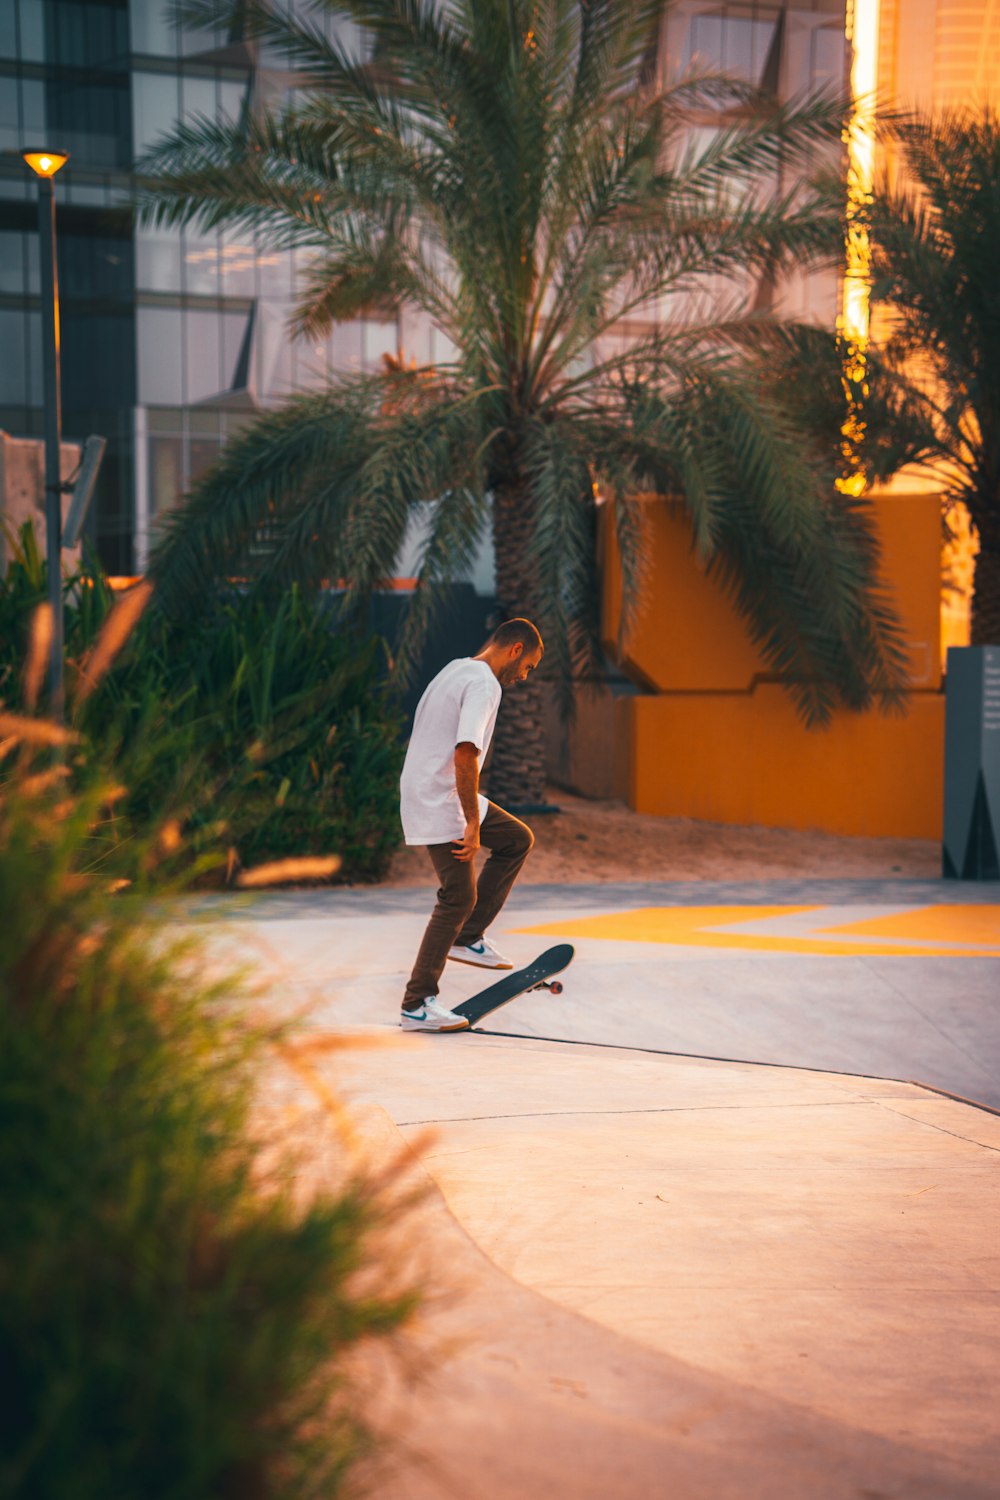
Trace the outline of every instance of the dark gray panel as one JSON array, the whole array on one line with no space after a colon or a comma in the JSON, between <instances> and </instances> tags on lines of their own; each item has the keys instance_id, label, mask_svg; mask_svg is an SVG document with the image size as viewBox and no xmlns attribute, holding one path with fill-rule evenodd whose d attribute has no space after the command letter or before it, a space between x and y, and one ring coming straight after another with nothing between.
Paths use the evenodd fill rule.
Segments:
<instances>
[{"instance_id":1,"label":"dark gray panel","mask_svg":"<svg viewBox=\"0 0 1000 1500\"><path fill-rule=\"evenodd\" d=\"M1000 874L996 853L1000 847L1000 647L951 648L948 653L945 766L944 833L944 875L950 878L997 879Z\"/></svg>"}]
</instances>

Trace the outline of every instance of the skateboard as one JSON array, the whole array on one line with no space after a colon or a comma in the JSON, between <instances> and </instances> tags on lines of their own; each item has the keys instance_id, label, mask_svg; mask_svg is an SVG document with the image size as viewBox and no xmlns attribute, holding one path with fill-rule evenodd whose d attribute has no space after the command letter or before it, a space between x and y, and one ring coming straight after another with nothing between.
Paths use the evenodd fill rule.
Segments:
<instances>
[{"instance_id":1,"label":"skateboard","mask_svg":"<svg viewBox=\"0 0 1000 1500\"><path fill-rule=\"evenodd\" d=\"M574 948L568 944L559 944L545 951L527 967L514 970L462 1003L452 1007L455 1013L467 1018L471 1027L495 1010L524 994L537 989L547 989L554 994L562 993L562 983L552 978L568 966L574 955Z\"/></svg>"}]
</instances>

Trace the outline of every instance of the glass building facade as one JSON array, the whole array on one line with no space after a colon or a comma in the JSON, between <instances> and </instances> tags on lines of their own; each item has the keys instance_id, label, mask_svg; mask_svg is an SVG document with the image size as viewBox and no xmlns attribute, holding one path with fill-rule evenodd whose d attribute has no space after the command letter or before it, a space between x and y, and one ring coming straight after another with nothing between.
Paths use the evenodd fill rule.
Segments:
<instances>
[{"instance_id":1,"label":"glass building facade","mask_svg":"<svg viewBox=\"0 0 1000 1500\"><path fill-rule=\"evenodd\" d=\"M0 427L18 436L41 434L40 322L34 181L18 153L39 144L71 153L56 183L62 338L63 430L68 439L101 432L109 442L91 522L101 560L114 573L141 569L160 519L255 411L299 390L321 386L334 370L375 369L387 352L426 362L449 354L441 335L411 314L350 322L320 342L292 338L287 330L303 253L270 249L244 234L137 228L128 207L133 163L176 120L238 116L241 110L279 101L295 87L282 59L228 32L174 28L166 0L0 0ZM657 67L665 76L690 63L730 71L783 97L846 83L844 0L776 5L677 0L665 6ZM830 272L782 289L782 306L831 323L836 316L837 276ZM710 115L692 120L692 130L707 137L720 126ZM774 297L772 286L748 288L760 305ZM340 39L360 48L364 40L339 26ZM626 341L641 329L623 326L614 336Z\"/></svg>"}]
</instances>

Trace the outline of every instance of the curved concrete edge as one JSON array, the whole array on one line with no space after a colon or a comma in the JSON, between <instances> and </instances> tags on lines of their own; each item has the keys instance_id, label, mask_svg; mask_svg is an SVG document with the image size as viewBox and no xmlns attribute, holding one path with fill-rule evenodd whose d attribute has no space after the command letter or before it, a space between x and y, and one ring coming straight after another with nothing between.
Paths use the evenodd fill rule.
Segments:
<instances>
[{"instance_id":1,"label":"curved concrete edge","mask_svg":"<svg viewBox=\"0 0 1000 1500\"><path fill-rule=\"evenodd\" d=\"M935 1085L920 1079L911 1079L906 1081L928 1093L984 1112L994 1116L1000 1117L1000 1109L990 1104Z\"/></svg>"},{"instance_id":2,"label":"curved concrete edge","mask_svg":"<svg viewBox=\"0 0 1000 1500\"><path fill-rule=\"evenodd\" d=\"M794 1403L773 1399L648 1348L546 1298L505 1274L463 1228L419 1155L385 1109L372 1103L350 1107L369 1165L376 1170L408 1153L422 1189L420 1202L396 1227L430 1287L428 1302L402 1362L383 1363L374 1370L369 1418L388 1446L366 1476L375 1492L400 1500L519 1500L542 1493L554 1500L771 1500L781 1496L839 1500L848 1495L903 1496L910 1500L994 1500L995 1486L962 1477L923 1451L830 1420Z\"/></svg>"},{"instance_id":3,"label":"curved concrete edge","mask_svg":"<svg viewBox=\"0 0 1000 1500\"><path fill-rule=\"evenodd\" d=\"M846 1075L843 1069L817 1067L785 1062L694 1052L683 1052L651 1047L631 1046L621 1043L539 1035L535 1033L496 1030L481 1024L471 1029L473 1034L510 1040L543 1041L559 1046L593 1047L631 1053L649 1054L684 1061L731 1064L741 1067L784 1070L796 1073L835 1077L849 1077L873 1083L906 1084L928 1093L1000 1117L1000 1109L989 1103L919 1079L888 1074L852 1072Z\"/></svg>"}]
</instances>

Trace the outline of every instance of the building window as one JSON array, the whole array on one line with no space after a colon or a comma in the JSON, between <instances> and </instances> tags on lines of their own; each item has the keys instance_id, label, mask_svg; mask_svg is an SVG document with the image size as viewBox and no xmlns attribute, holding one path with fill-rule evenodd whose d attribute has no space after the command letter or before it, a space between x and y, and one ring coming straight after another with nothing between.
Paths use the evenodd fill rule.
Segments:
<instances>
[{"instance_id":1,"label":"building window","mask_svg":"<svg viewBox=\"0 0 1000 1500\"><path fill-rule=\"evenodd\" d=\"M682 66L714 73L725 73L743 82L762 88L774 46L778 43L778 13L762 16L739 11L732 7L720 7L710 13L697 15L691 19L686 46L681 58Z\"/></svg>"},{"instance_id":2,"label":"building window","mask_svg":"<svg viewBox=\"0 0 1000 1500\"><path fill-rule=\"evenodd\" d=\"M174 408L160 409L153 407L146 412L148 455L150 517L155 536L157 518L161 519L176 507L199 479L221 456L227 442L252 419L252 414L231 412L210 408Z\"/></svg>"},{"instance_id":3,"label":"building window","mask_svg":"<svg viewBox=\"0 0 1000 1500\"><path fill-rule=\"evenodd\" d=\"M155 56L175 57L177 53L178 32L170 20L170 0L129 0L131 47L133 53Z\"/></svg>"},{"instance_id":4,"label":"building window","mask_svg":"<svg viewBox=\"0 0 1000 1500\"><path fill-rule=\"evenodd\" d=\"M140 404L180 405L184 403L182 317L180 309L140 307L136 311L136 329L138 360L138 400Z\"/></svg>"},{"instance_id":5,"label":"building window","mask_svg":"<svg viewBox=\"0 0 1000 1500\"><path fill-rule=\"evenodd\" d=\"M27 404L27 314L19 310L0 309L0 346L3 350L3 357L0 361L0 406L22 406Z\"/></svg>"},{"instance_id":6,"label":"building window","mask_svg":"<svg viewBox=\"0 0 1000 1500\"><path fill-rule=\"evenodd\" d=\"M848 46L843 23L838 25L817 27L813 33L812 46L811 86L815 91L843 90L848 71L849 61Z\"/></svg>"},{"instance_id":7,"label":"building window","mask_svg":"<svg viewBox=\"0 0 1000 1500\"><path fill-rule=\"evenodd\" d=\"M257 293L257 256L253 240L247 231L223 232L220 237L219 260L223 295L229 297L254 297Z\"/></svg>"},{"instance_id":8,"label":"building window","mask_svg":"<svg viewBox=\"0 0 1000 1500\"><path fill-rule=\"evenodd\" d=\"M27 237L19 231L0 230L0 292L8 294L23 295L25 291L25 245ZM2 363L7 360L7 345L0 339L0 347L4 351Z\"/></svg>"},{"instance_id":9,"label":"building window","mask_svg":"<svg viewBox=\"0 0 1000 1500\"><path fill-rule=\"evenodd\" d=\"M383 356L388 355L395 357L399 354L399 321L394 319L390 322L366 320L364 324L364 362L367 369L379 372L383 367Z\"/></svg>"},{"instance_id":10,"label":"building window","mask_svg":"<svg viewBox=\"0 0 1000 1500\"><path fill-rule=\"evenodd\" d=\"M175 127L179 114L179 81L175 75L135 72L132 81L133 126L134 151L138 157L147 151L165 134Z\"/></svg>"},{"instance_id":11,"label":"building window","mask_svg":"<svg viewBox=\"0 0 1000 1500\"><path fill-rule=\"evenodd\" d=\"M184 313L186 383L183 400L189 405L219 395L222 388L221 365L221 343L220 314L213 312L189 311Z\"/></svg>"},{"instance_id":12,"label":"building window","mask_svg":"<svg viewBox=\"0 0 1000 1500\"><path fill-rule=\"evenodd\" d=\"M44 6L37 0L18 0L18 8L20 56L23 61L43 62L46 56L45 41L45 21Z\"/></svg>"},{"instance_id":13,"label":"building window","mask_svg":"<svg viewBox=\"0 0 1000 1500\"><path fill-rule=\"evenodd\" d=\"M151 515L155 518L169 512L175 507L184 489L184 464L183 439L180 435L158 434L149 437L149 474Z\"/></svg>"},{"instance_id":14,"label":"building window","mask_svg":"<svg viewBox=\"0 0 1000 1500\"><path fill-rule=\"evenodd\" d=\"M14 58L18 57L17 36L17 11L16 0L0 0L0 58Z\"/></svg>"},{"instance_id":15,"label":"building window","mask_svg":"<svg viewBox=\"0 0 1000 1500\"><path fill-rule=\"evenodd\" d=\"M144 230L137 233L135 242L136 264L136 285L138 290L168 292L179 292L182 286L181 275L181 235L179 231L166 229L158 229L150 231Z\"/></svg>"}]
</instances>

